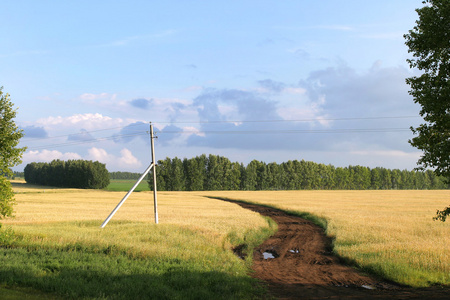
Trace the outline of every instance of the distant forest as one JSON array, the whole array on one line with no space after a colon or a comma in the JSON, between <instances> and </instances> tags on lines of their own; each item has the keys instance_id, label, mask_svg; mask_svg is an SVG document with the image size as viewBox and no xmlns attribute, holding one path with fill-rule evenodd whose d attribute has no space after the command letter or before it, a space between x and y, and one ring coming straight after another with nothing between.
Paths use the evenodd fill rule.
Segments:
<instances>
[{"instance_id":1,"label":"distant forest","mask_svg":"<svg viewBox=\"0 0 450 300\"><path fill-rule=\"evenodd\" d=\"M190 159L168 158L158 161L156 170L157 178L157 189L161 191L190 191L213 190L328 190L364 190L369 189L378 190L401 189L449 189L450 185L444 183L443 178L436 176L434 172L430 170L424 172L382 168L378 167L372 169L368 167L360 166L336 167L303 160L294 160L278 164L274 162L268 163L256 160L251 161L246 167L241 163L231 161L225 157L214 155L207 156L204 154ZM151 189L153 180L148 180Z\"/></svg>"},{"instance_id":2,"label":"distant forest","mask_svg":"<svg viewBox=\"0 0 450 300\"><path fill-rule=\"evenodd\" d=\"M337 167L303 160L296 160L280 163L267 163L256 160L251 161L247 166L237 162L231 162L228 158L220 156L204 154L191 159L167 158L157 162L157 188L161 191L190 191L213 190L308 190L316 189L329 190L345 189L350 190L358 190L371 189L375 190L402 189L449 189L450 185L444 183L444 179L435 175L434 171L428 170L424 172L381 168L371 168L360 166ZM109 172L109 179L137 180L141 174L130 172ZM24 172L14 172L15 177L24 177ZM148 180L151 189L153 180Z\"/></svg>"},{"instance_id":3,"label":"distant forest","mask_svg":"<svg viewBox=\"0 0 450 300\"><path fill-rule=\"evenodd\" d=\"M106 168L105 165L97 161L77 160L70 160L66 161L58 160L54 160L49 163L40 162L38 163L34 162L27 164L24 170L24 177L26 182L33 184L60 187L78 188L89 189L102 189L108 186L110 182L109 173Z\"/></svg>"}]
</instances>

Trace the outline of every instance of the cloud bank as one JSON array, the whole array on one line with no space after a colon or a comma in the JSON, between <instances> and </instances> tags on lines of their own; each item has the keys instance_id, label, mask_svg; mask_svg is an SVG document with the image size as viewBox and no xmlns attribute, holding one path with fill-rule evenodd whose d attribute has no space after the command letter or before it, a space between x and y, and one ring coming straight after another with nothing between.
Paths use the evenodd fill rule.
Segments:
<instances>
[{"instance_id":1,"label":"cloud bank","mask_svg":"<svg viewBox=\"0 0 450 300\"><path fill-rule=\"evenodd\" d=\"M413 134L407 129L420 123L420 118L401 118L401 116L418 116L419 108L413 103L404 79L410 76L408 70L402 67L383 68L379 62L364 72L359 72L343 63L334 66L317 70L296 82L284 82L269 78L254 81L254 87L242 88L203 88L191 99L175 99L139 98L121 101L129 107L137 109L123 110L119 118L102 113L87 113L68 116L51 116L40 119L24 128L28 137L51 137L68 131L65 142L78 142L70 152L43 150L37 151L31 147L24 157L24 161L43 161L57 158L62 159L87 158L101 161L114 170L137 170L149 160L149 124L146 119L163 121L154 123L154 129L157 135L156 146L162 148L164 153L170 153L180 157L205 153L228 153L238 158L247 157L281 161L295 157L299 159L310 157L317 161L351 161L360 163L365 160L372 165L382 165L389 160L412 161L419 155L407 142ZM86 144L80 144L97 139L102 140L86 148ZM84 95L85 99L109 97L101 94L97 96Z\"/></svg>"}]
</instances>

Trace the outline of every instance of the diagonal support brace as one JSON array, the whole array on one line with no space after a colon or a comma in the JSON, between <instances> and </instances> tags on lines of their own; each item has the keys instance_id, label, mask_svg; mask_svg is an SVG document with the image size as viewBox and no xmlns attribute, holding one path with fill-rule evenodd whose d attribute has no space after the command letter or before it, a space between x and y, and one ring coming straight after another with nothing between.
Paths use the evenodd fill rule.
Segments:
<instances>
[{"instance_id":1,"label":"diagonal support brace","mask_svg":"<svg viewBox=\"0 0 450 300\"><path fill-rule=\"evenodd\" d=\"M129 196L139 184L145 177L154 165L154 163L152 163L144 172L135 184L128 192L115 208L105 220L102 224L100 228L104 228L117 211L127 199Z\"/></svg>"}]
</instances>

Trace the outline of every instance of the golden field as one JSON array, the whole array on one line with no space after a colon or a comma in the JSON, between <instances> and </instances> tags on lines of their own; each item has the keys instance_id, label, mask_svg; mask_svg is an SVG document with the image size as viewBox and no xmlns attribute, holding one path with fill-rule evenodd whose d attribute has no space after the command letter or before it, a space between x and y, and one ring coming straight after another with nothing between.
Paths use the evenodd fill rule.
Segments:
<instances>
[{"instance_id":1,"label":"golden field","mask_svg":"<svg viewBox=\"0 0 450 300\"><path fill-rule=\"evenodd\" d=\"M113 245L120 248L127 249L145 256L163 256L171 252L181 251L180 255L184 257L191 255L191 251L185 250L192 247L199 255L210 245L217 245L228 252L229 248L229 236L233 235L236 239L243 239L246 234L255 229L269 227L267 221L258 214L241 208L237 205L223 201L206 198L197 193L181 192L158 192L158 202L159 224L155 224L154 217L153 192L140 192L132 194L103 229L99 227L124 196L126 192L115 192L92 190L66 189L50 189L26 184L21 181L13 181L13 187L16 194L15 217L2 222L6 225L10 225L16 233L35 237L39 242L60 244L69 243L85 243L94 245ZM202 238L195 239L194 236Z\"/></svg>"},{"instance_id":2,"label":"golden field","mask_svg":"<svg viewBox=\"0 0 450 300\"><path fill-rule=\"evenodd\" d=\"M14 182L14 188L16 194L15 219L4 220L4 224L10 225L16 233L35 239L37 244L52 244L79 243L95 245L112 245L140 256L151 257L164 257L168 255L197 259L213 245L230 254L226 259L232 259L230 237L242 240L247 234L269 226L265 219L232 203L211 199L205 196L220 197L264 204L287 210L311 213L327 221L327 234L335 238L335 252L364 269L374 272L394 281L413 286L427 286L433 284L450 284L450 224L431 220L437 209L442 209L450 203L450 191L272 191L162 192L158 193L159 225L154 224L153 205L153 196L151 192L133 193L104 229L98 228L126 193L69 189L44 189L40 187L31 187L21 182ZM208 257L205 264L214 258Z\"/></svg>"}]
</instances>

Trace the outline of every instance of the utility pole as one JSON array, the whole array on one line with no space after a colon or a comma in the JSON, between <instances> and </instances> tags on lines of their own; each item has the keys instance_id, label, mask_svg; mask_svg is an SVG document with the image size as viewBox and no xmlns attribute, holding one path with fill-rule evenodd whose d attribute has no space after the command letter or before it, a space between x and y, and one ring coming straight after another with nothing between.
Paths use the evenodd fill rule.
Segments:
<instances>
[{"instance_id":1,"label":"utility pole","mask_svg":"<svg viewBox=\"0 0 450 300\"><path fill-rule=\"evenodd\" d=\"M104 228L110 220L135 189L148 173L153 167L153 183L154 201L154 205L155 223L158 224L157 196L156 175L156 163L154 149L154 139L157 137L154 137L152 124L150 122L150 134L152 162L149 166L144 172L132 188L128 192L115 208L105 220L102 224L100 228Z\"/></svg>"},{"instance_id":2,"label":"utility pole","mask_svg":"<svg viewBox=\"0 0 450 300\"><path fill-rule=\"evenodd\" d=\"M154 139L157 137L154 137L153 128L153 126L150 122L150 130L151 150L152 157L153 175L153 185L154 203L154 207L155 223L158 224L158 218L157 199L157 191L156 172L156 164L154 146Z\"/></svg>"}]
</instances>

